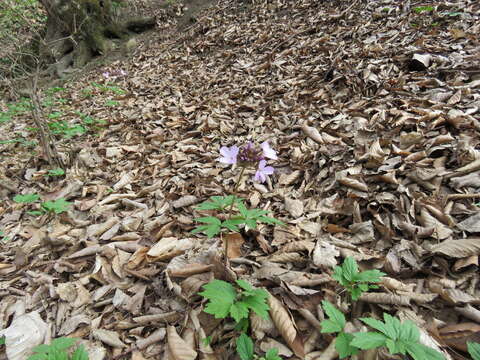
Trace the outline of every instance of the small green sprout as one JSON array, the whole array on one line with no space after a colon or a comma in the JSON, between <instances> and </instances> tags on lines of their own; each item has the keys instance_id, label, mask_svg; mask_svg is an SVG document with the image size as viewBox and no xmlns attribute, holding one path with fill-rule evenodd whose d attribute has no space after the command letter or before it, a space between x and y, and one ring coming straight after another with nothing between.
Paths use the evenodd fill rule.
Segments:
<instances>
[{"instance_id":1,"label":"small green sprout","mask_svg":"<svg viewBox=\"0 0 480 360\"><path fill-rule=\"evenodd\" d=\"M24 203L28 204L33 203L39 200L40 198L41 197L37 194L33 193L31 194L17 195L12 199L17 203Z\"/></svg>"},{"instance_id":2,"label":"small green sprout","mask_svg":"<svg viewBox=\"0 0 480 360\"><path fill-rule=\"evenodd\" d=\"M249 311L251 310L264 319L268 319L268 313L269 307L266 301L269 295L265 290L253 288L249 283L240 279L236 281L237 288L227 282L220 280L214 280L203 286L204 291L198 294L209 300L204 311L209 314L213 314L216 319L221 319L231 317L238 323L244 319L248 321Z\"/></svg>"},{"instance_id":3,"label":"small green sprout","mask_svg":"<svg viewBox=\"0 0 480 360\"><path fill-rule=\"evenodd\" d=\"M60 214L68 210L71 204L71 203L62 198L52 201L47 201L42 203L41 206L41 210L45 212L45 213L49 213Z\"/></svg>"},{"instance_id":4,"label":"small green sprout","mask_svg":"<svg viewBox=\"0 0 480 360\"><path fill-rule=\"evenodd\" d=\"M370 270L359 272L357 263L353 257L347 257L341 266L336 266L332 277L336 280L343 286L344 286L351 296L352 300L356 301L362 293L372 289L377 289L379 285L370 284L380 282L380 278L386 274L378 270Z\"/></svg>"},{"instance_id":5,"label":"small green sprout","mask_svg":"<svg viewBox=\"0 0 480 360\"><path fill-rule=\"evenodd\" d=\"M53 169L49 170L47 174L45 174L45 176L50 177L61 176L65 175L65 171L61 168L55 168L57 169Z\"/></svg>"},{"instance_id":6,"label":"small green sprout","mask_svg":"<svg viewBox=\"0 0 480 360\"><path fill-rule=\"evenodd\" d=\"M430 12L434 11L434 7L432 6L420 6L413 8L413 9L415 13L420 14L426 12Z\"/></svg>"}]
</instances>

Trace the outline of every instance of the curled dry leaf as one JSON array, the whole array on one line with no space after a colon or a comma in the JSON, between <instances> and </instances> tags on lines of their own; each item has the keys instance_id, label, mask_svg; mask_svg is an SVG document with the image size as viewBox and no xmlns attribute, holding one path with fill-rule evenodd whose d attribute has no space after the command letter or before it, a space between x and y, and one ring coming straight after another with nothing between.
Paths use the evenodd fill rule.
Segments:
<instances>
[{"instance_id":1,"label":"curled dry leaf","mask_svg":"<svg viewBox=\"0 0 480 360\"><path fill-rule=\"evenodd\" d=\"M448 240L444 241L437 245L432 246L430 249L431 252L435 254L441 254L456 258L461 258L468 257L474 255L480 255L480 238L466 238L468 239Z\"/></svg>"},{"instance_id":2,"label":"curled dry leaf","mask_svg":"<svg viewBox=\"0 0 480 360\"><path fill-rule=\"evenodd\" d=\"M456 349L467 352L467 342L480 342L480 325L476 323L473 323L464 323L448 325L438 330L441 339L445 345L450 346Z\"/></svg>"},{"instance_id":3,"label":"curled dry leaf","mask_svg":"<svg viewBox=\"0 0 480 360\"><path fill-rule=\"evenodd\" d=\"M195 360L197 357L197 352L182 339L178 334L174 326L167 326L167 334L168 348L173 358L169 360Z\"/></svg>"},{"instance_id":4,"label":"curled dry leaf","mask_svg":"<svg viewBox=\"0 0 480 360\"><path fill-rule=\"evenodd\" d=\"M297 356L301 357L305 356L302 341L298 334L293 321L289 314L282 303L272 295L270 294L267 300L270 309L269 311L273 321L278 331L279 331L283 338L292 350Z\"/></svg>"}]
</instances>

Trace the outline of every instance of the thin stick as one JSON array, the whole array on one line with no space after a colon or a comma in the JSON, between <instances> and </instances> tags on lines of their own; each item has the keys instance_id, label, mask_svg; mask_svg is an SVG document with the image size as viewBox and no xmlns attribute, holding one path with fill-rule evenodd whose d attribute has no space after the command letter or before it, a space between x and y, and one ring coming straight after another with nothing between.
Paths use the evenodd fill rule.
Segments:
<instances>
[{"instance_id":1,"label":"thin stick","mask_svg":"<svg viewBox=\"0 0 480 360\"><path fill-rule=\"evenodd\" d=\"M447 196L447 201L450 200L469 199L475 199L480 198L480 193L468 193L466 194L451 194Z\"/></svg>"}]
</instances>

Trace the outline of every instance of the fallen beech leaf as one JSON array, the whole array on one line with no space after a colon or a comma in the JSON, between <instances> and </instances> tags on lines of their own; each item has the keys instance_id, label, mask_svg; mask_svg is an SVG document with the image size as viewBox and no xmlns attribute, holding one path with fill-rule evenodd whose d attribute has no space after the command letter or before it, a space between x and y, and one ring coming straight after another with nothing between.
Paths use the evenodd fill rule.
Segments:
<instances>
[{"instance_id":1,"label":"fallen beech leaf","mask_svg":"<svg viewBox=\"0 0 480 360\"><path fill-rule=\"evenodd\" d=\"M173 357L174 358L170 360L193 360L197 358L197 352L188 345L178 334L174 326L167 326L167 334L168 348L170 352Z\"/></svg>"}]
</instances>

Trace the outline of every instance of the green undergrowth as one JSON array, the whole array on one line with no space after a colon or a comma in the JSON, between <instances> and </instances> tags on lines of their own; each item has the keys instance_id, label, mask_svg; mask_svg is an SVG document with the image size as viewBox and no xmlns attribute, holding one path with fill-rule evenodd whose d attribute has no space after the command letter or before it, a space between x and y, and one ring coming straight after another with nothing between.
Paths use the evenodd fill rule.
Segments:
<instances>
[{"instance_id":1,"label":"green undergrowth","mask_svg":"<svg viewBox=\"0 0 480 360\"><path fill-rule=\"evenodd\" d=\"M57 140L68 139L86 134L96 135L108 125L107 121L99 119L92 115L76 110L75 106L72 102L72 97L64 87L53 87L44 91L41 102L42 109L46 119L48 127ZM118 107L120 103L112 97L123 95L126 93L122 88L113 83L100 84L92 82L90 86L81 91L82 96L84 101L96 101L94 105L101 109ZM20 100L7 104L5 110L0 112L0 126L13 121L23 121L24 118L30 116L32 105L30 98L21 98ZM5 144L17 144L27 148L33 148L38 144L37 137L38 129L34 126L30 126L25 128L31 135L27 137L24 132L20 133L14 133L7 139L0 140L0 145ZM28 124L35 125L30 120Z\"/></svg>"}]
</instances>

